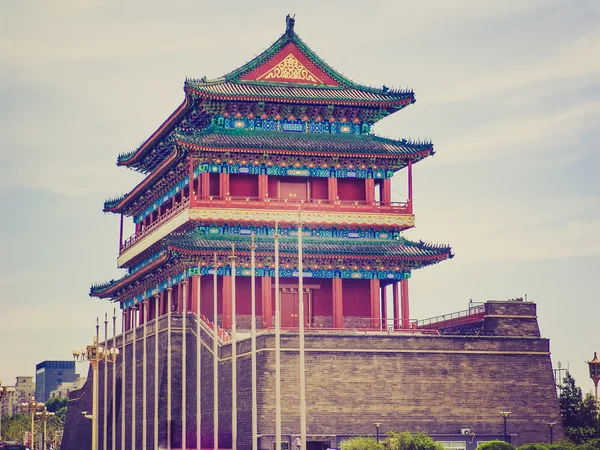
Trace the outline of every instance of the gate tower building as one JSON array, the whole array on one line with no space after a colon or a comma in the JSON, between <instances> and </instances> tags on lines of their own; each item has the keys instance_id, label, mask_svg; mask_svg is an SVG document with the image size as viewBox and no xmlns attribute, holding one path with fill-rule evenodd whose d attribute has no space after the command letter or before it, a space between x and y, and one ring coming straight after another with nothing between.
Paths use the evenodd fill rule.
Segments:
<instances>
[{"instance_id":1,"label":"gate tower building","mask_svg":"<svg viewBox=\"0 0 600 450\"><path fill-rule=\"evenodd\" d=\"M319 58L294 32L294 19L288 16L285 33L270 47L243 66L217 79L186 79L184 101L137 150L118 156L118 164L140 172L146 177L126 195L105 202L104 211L121 215L118 266L127 271L121 279L92 286L90 295L115 302L121 307L123 330L113 343L122 350L114 367L100 365L100 421L100 448L212 448L217 436L220 448L252 448L250 345L247 332L252 328L252 297L255 301L257 337L257 415L258 449L273 448L276 432L275 299L280 298L281 326L281 434L289 446L302 434L298 379L299 345L305 344L307 441L309 449L336 447L343 437L376 433L372 423L382 423L379 431L408 430L457 437L466 428L489 438L502 436L500 410L514 410L508 426L523 425L512 433L522 442L544 439L548 422L560 421L549 360L548 341L540 337L533 303L489 303L452 318L421 322L410 320L408 283L413 271L452 258L450 246L406 240L403 231L414 226L412 183L413 165L434 154L432 142L384 138L372 133L374 123L416 102L412 90L367 87L348 80ZM86 448L86 422L77 411L90 410L83 395L71 403L63 448ZM391 179L399 171L407 172L407 199L392 201ZM251 290L251 240L256 242L255 291ZM123 238L123 218L132 218L136 228L132 237ZM233 346L231 332L246 332ZM306 342L298 340L300 325L306 332ZM279 242L279 266L275 256L275 235ZM528 397L536 399L529 408L520 403ZM299 251L302 255L302 284L299 278ZM298 230L301 223L303 245L299 249ZM526 386L517 382L516 376L527 377ZM275 293L277 271L280 290ZM467 387L474 379L481 385Z\"/></svg>"}]
</instances>

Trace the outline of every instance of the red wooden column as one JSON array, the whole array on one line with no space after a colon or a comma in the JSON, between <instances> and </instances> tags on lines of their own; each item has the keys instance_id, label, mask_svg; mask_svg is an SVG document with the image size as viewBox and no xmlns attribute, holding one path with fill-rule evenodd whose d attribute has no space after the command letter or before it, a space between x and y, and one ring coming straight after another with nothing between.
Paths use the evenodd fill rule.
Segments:
<instances>
[{"instance_id":1,"label":"red wooden column","mask_svg":"<svg viewBox=\"0 0 600 450\"><path fill-rule=\"evenodd\" d=\"M385 205L389 205L391 202L391 179L389 178L384 178L383 180L381 190L382 188L381 195L381 203Z\"/></svg>"},{"instance_id":2,"label":"red wooden column","mask_svg":"<svg viewBox=\"0 0 600 450\"><path fill-rule=\"evenodd\" d=\"M342 290L342 278L332 278L333 304L333 320L332 327L336 329L344 328L343 321L343 313Z\"/></svg>"},{"instance_id":3,"label":"red wooden column","mask_svg":"<svg viewBox=\"0 0 600 450\"><path fill-rule=\"evenodd\" d=\"M201 275L193 275L191 278L191 287L189 290L190 294L189 299L189 303L190 307L188 309L189 312L194 312L198 315L197 307L198 285L198 281Z\"/></svg>"},{"instance_id":4,"label":"red wooden column","mask_svg":"<svg viewBox=\"0 0 600 450\"><path fill-rule=\"evenodd\" d=\"M383 329L387 329L388 326L387 321L387 286L382 286L381 289L381 322Z\"/></svg>"},{"instance_id":5,"label":"red wooden column","mask_svg":"<svg viewBox=\"0 0 600 450\"><path fill-rule=\"evenodd\" d=\"M192 154L190 152L189 159L189 185L188 183L189 191L190 207L193 207L195 204L195 197L196 191L195 193L194 172L194 162Z\"/></svg>"},{"instance_id":6,"label":"red wooden column","mask_svg":"<svg viewBox=\"0 0 600 450\"><path fill-rule=\"evenodd\" d=\"M413 209L413 189L412 168L412 162L410 159L408 162L408 195L409 211L412 215Z\"/></svg>"},{"instance_id":7,"label":"red wooden column","mask_svg":"<svg viewBox=\"0 0 600 450\"><path fill-rule=\"evenodd\" d=\"M258 195L259 199L263 200L267 198L268 196L268 175L264 174L259 174L258 177Z\"/></svg>"},{"instance_id":8,"label":"red wooden column","mask_svg":"<svg viewBox=\"0 0 600 450\"><path fill-rule=\"evenodd\" d=\"M182 313L183 309L182 299L183 297L183 285L184 281L177 284L177 295L176 302L177 300L176 311L178 313Z\"/></svg>"},{"instance_id":9,"label":"red wooden column","mask_svg":"<svg viewBox=\"0 0 600 450\"><path fill-rule=\"evenodd\" d=\"M397 282L392 284L393 300L393 314L394 328L395 330L400 329L400 315L399 292L399 287Z\"/></svg>"},{"instance_id":10,"label":"red wooden column","mask_svg":"<svg viewBox=\"0 0 600 450\"><path fill-rule=\"evenodd\" d=\"M409 307L408 279L404 279L400 282L401 292L401 299L402 307L401 305L402 319L402 328L408 329L410 325L409 322L410 318Z\"/></svg>"},{"instance_id":11,"label":"red wooden column","mask_svg":"<svg viewBox=\"0 0 600 450\"><path fill-rule=\"evenodd\" d=\"M219 177L220 187L220 197L223 198L230 195L229 180L229 174L227 173L220 173L220 179Z\"/></svg>"},{"instance_id":12,"label":"red wooden column","mask_svg":"<svg viewBox=\"0 0 600 450\"><path fill-rule=\"evenodd\" d=\"M273 325L273 303L272 296L273 292L272 287L272 278L269 276L261 277L261 288L262 310L262 328L271 328Z\"/></svg>"},{"instance_id":13,"label":"red wooden column","mask_svg":"<svg viewBox=\"0 0 600 450\"><path fill-rule=\"evenodd\" d=\"M365 181L365 197L367 205L372 204L375 202L375 180L372 178L366 178Z\"/></svg>"},{"instance_id":14,"label":"red wooden column","mask_svg":"<svg viewBox=\"0 0 600 450\"><path fill-rule=\"evenodd\" d=\"M222 302L222 324L223 328L228 329L232 327L232 276L224 276L223 279L222 294L221 298Z\"/></svg>"},{"instance_id":15,"label":"red wooden column","mask_svg":"<svg viewBox=\"0 0 600 450\"><path fill-rule=\"evenodd\" d=\"M328 180L328 199L332 204L336 199L337 201L338 193L338 187L337 178L333 177L329 177Z\"/></svg>"},{"instance_id":16,"label":"red wooden column","mask_svg":"<svg viewBox=\"0 0 600 450\"><path fill-rule=\"evenodd\" d=\"M201 195L203 200L207 200L210 195L210 173L208 172L202 172L201 177Z\"/></svg>"},{"instance_id":17,"label":"red wooden column","mask_svg":"<svg viewBox=\"0 0 600 450\"><path fill-rule=\"evenodd\" d=\"M377 328L380 323L380 310L379 312L380 304L380 279L370 279L370 287L371 321L371 328Z\"/></svg>"},{"instance_id":18,"label":"red wooden column","mask_svg":"<svg viewBox=\"0 0 600 450\"><path fill-rule=\"evenodd\" d=\"M145 322L146 310L146 304L144 299L139 305L138 324L138 325L142 326Z\"/></svg>"}]
</instances>

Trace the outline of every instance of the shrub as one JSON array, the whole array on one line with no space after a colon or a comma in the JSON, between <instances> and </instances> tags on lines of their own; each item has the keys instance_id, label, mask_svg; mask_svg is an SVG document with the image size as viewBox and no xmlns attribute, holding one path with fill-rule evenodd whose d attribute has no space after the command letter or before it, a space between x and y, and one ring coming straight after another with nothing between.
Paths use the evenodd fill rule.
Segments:
<instances>
[{"instance_id":1,"label":"shrub","mask_svg":"<svg viewBox=\"0 0 600 450\"><path fill-rule=\"evenodd\" d=\"M549 446L545 444L531 443L527 443L529 444L525 444L518 447L518 450L550 450Z\"/></svg>"},{"instance_id":2,"label":"shrub","mask_svg":"<svg viewBox=\"0 0 600 450\"><path fill-rule=\"evenodd\" d=\"M359 437L355 437L341 442L340 447L341 450L384 450L384 446L380 443L377 443L375 439L371 438Z\"/></svg>"},{"instance_id":3,"label":"shrub","mask_svg":"<svg viewBox=\"0 0 600 450\"><path fill-rule=\"evenodd\" d=\"M477 450L515 450L515 447L510 444L506 442L497 440L492 440L494 441L489 441L483 443L477 447Z\"/></svg>"},{"instance_id":4,"label":"shrub","mask_svg":"<svg viewBox=\"0 0 600 450\"><path fill-rule=\"evenodd\" d=\"M408 432L402 432L398 433L394 432L390 432L387 436L386 443L386 447L390 450L444 450L444 447L425 434L421 433L412 434Z\"/></svg>"}]
</instances>

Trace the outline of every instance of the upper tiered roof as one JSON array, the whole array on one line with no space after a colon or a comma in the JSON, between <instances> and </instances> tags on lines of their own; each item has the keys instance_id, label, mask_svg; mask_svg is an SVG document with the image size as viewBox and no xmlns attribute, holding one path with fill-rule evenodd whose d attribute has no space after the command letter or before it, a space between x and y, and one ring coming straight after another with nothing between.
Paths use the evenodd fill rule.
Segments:
<instances>
[{"instance_id":1,"label":"upper tiered roof","mask_svg":"<svg viewBox=\"0 0 600 450\"><path fill-rule=\"evenodd\" d=\"M374 88L354 83L336 71L326 63L302 41L294 31L294 19L288 15L286 19L286 31L278 40L262 53L241 67L215 80L187 80L185 86L186 92L196 96L226 100L269 101L318 104L370 105L387 108L392 112L414 102L414 93L410 90L393 90L385 87Z\"/></svg>"},{"instance_id":2,"label":"upper tiered roof","mask_svg":"<svg viewBox=\"0 0 600 450\"><path fill-rule=\"evenodd\" d=\"M251 109L251 105L282 104L306 105L315 108L357 108L370 111L364 114L368 122L372 123L415 102L413 91L408 89L373 88L355 83L343 76L326 63L302 41L294 31L294 19L288 16L286 31L278 40L262 53L241 67L217 79L187 79L184 88L186 98L180 107L137 149L119 156L117 163L148 174L160 162L160 158L152 164L144 160L158 144L170 146L172 142L164 143L186 118L197 124L196 129L202 129L218 111L224 111L223 103L233 102L242 104ZM193 118L187 116L195 114Z\"/></svg>"}]
</instances>

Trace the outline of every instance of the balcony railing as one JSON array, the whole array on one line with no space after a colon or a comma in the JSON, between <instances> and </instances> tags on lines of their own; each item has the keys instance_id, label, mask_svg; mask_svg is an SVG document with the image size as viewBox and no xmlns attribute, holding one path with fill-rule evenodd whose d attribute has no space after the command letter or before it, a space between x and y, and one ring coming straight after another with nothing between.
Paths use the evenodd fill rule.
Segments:
<instances>
[{"instance_id":1,"label":"balcony railing","mask_svg":"<svg viewBox=\"0 0 600 450\"><path fill-rule=\"evenodd\" d=\"M161 215L153 222L145 227L139 232L135 233L123 242L120 249L121 253L122 253L144 237L181 212L189 207L190 203L189 198L184 198L182 202L179 203L173 208Z\"/></svg>"},{"instance_id":2,"label":"balcony railing","mask_svg":"<svg viewBox=\"0 0 600 450\"><path fill-rule=\"evenodd\" d=\"M295 210L322 211L326 210L337 211L360 212L374 212L404 214L412 214L409 202L389 202L358 200L344 200L283 198L240 196L195 196L195 200L193 206L206 206L228 208Z\"/></svg>"},{"instance_id":3,"label":"balcony railing","mask_svg":"<svg viewBox=\"0 0 600 450\"><path fill-rule=\"evenodd\" d=\"M443 315L433 317L420 320L418 320L416 324L417 328L434 329L453 326L458 326L478 321L482 318L485 311L485 304L472 306L468 309Z\"/></svg>"},{"instance_id":4,"label":"balcony railing","mask_svg":"<svg viewBox=\"0 0 600 450\"><path fill-rule=\"evenodd\" d=\"M124 241L120 248L120 254L128 249L185 209L192 207L227 208L257 209L319 211L356 212L361 212L403 214L412 214L410 202L390 202L355 200L300 199L292 198L268 198L229 196L196 196L192 204L189 198L185 198L173 208L164 213L151 223L147 225L140 231L135 233Z\"/></svg>"}]
</instances>

